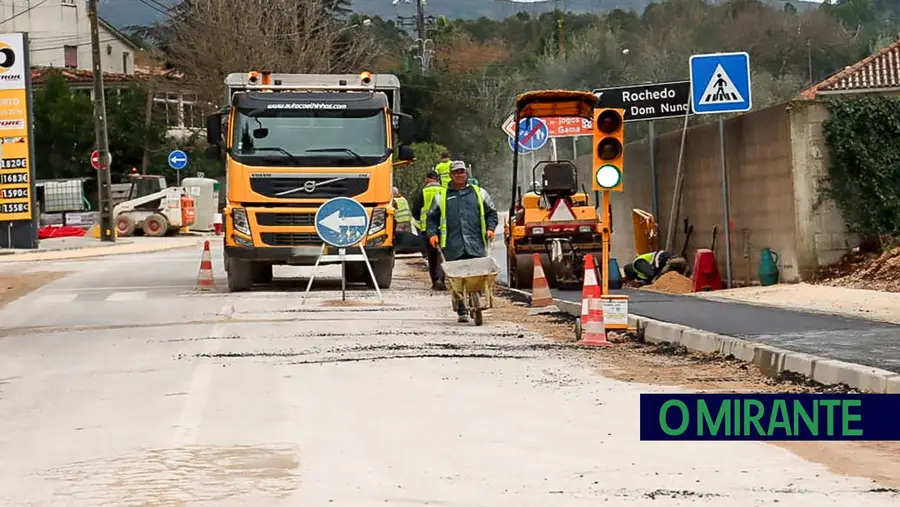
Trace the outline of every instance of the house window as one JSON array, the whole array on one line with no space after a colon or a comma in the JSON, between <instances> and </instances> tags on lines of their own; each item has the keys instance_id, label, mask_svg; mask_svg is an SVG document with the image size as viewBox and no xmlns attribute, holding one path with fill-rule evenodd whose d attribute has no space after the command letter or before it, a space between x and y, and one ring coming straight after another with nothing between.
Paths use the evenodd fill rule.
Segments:
<instances>
[{"instance_id":1,"label":"house window","mask_svg":"<svg viewBox=\"0 0 900 507\"><path fill-rule=\"evenodd\" d=\"M75 69L78 65L78 47L66 45L64 48L64 67L69 68Z\"/></svg>"},{"instance_id":2,"label":"house window","mask_svg":"<svg viewBox=\"0 0 900 507\"><path fill-rule=\"evenodd\" d=\"M123 52L122 57L122 72L126 74L128 73L129 65L129 53L127 52Z\"/></svg>"},{"instance_id":3,"label":"house window","mask_svg":"<svg viewBox=\"0 0 900 507\"><path fill-rule=\"evenodd\" d=\"M61 0L61 5L65 6L76 7L76 0Z\"/></svg>"}]
</instances>

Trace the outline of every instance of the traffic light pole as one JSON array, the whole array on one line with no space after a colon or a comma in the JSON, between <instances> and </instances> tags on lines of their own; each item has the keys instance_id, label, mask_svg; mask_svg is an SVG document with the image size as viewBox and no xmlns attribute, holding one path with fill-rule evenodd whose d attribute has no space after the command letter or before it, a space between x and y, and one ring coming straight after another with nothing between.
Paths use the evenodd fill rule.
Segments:
<instances>
[{"instance_id":1,"label":"traffic light pole","mask_svg":"<svg viewBox=\"0 0 900 507\"><path fill-rule=\"evenodd\" d=\"M99 165L98 174L99 203L100 213L100 240L107 242L115 242L115 236L113 230L111 191L110 161L107 132L105 98L102 72L101 51L99 37L98 12L97 8L98 0L88 0L88 14L91 32L92 60L93 74L95 131Z\"/></svg>"}]
</instances>

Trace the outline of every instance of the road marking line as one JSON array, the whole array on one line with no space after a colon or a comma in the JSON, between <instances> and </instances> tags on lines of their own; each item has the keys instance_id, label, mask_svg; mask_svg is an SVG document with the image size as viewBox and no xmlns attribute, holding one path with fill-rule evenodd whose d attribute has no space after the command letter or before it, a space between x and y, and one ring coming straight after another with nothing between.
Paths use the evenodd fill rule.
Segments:
<instances>
[{"instance_id":1,"label":"road marking line","mask_svg":"<svg viewBox=\"0 0 900 507\"><path fill-rule=\"evenodd\" d=\"M69 303L73 301L78 297L78 293L64 293L60 294L49 294L40 296L36 298L31 302L35 303L46 304L50 304Z\"/></svg>"},{"instance_id":2,"label":"road marking line","mask_svg":"<svg viewBox=\"0 0 900 507\"><path fill-rule=\"evenodd\" d=\"M143 291L134 291L132 292L115 292L109 295L105 300L107 302L120 302L135 301L144 299L147 295L147 293Z\"/></svg>"},{"instance_id":3,"label":"road marking line","mask_svg":"<svg viewBox=\"0 0 900 507\"><path fill-rule=\"evenodd\" d=\"M187 389L184 403L176 425L172 440L175 447L183 447L196 444L202 423L206 406L212 390L212 378L215 367L208 359L202 359L203 362L196 366ZM222 346L223 340L214 339L206 341L203 352L207 354L215 354ZM219 323L212 326L210 336L214 338L223 338L227 336L225 323ZM224 304L219 314L228 315L233 306L231 302Z\"/></svg>"},{"instance_id":4,"label":"road marking line","mask_svg":"<svg viewBox=\"0 0 900 507\"><path fill-rule=\"evenodd\" d=\"M45 291L54 292L72 291L77 292L92 292L115 291L159 291L179 289L190 289L195 286L191 284L189 285L148 286L122 286L100 287L68 288L49 288Z\"/></svg>"}]
</instances>

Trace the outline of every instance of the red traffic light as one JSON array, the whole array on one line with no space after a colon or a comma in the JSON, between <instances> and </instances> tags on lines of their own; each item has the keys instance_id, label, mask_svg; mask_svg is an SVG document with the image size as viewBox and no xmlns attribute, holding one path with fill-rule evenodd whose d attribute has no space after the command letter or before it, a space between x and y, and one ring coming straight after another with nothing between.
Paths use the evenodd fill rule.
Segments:
<instances>
[{"instance_id":1,"label":"red traffic light","mask_svg":"<svg viewBox=\"0 0 900 507\"><path fill-rule=\"evenodd\" d=\"M597 128L605 134L609 135L618 131L622 125L622 118L616 111L610 110L605 110L597 118Z\"/></svg>"},{"instance_id":2,"label":"red traffic light","mask_svg":"<svg viewBox=\"0 0 900 507\"><path fill-rule=\"evenodd\" d=\"M597 144L597 153L600 159L607 161L613 160L619 157L624 149L620 141L614 138L604 138Z\"/></svg>"}]
</instances>

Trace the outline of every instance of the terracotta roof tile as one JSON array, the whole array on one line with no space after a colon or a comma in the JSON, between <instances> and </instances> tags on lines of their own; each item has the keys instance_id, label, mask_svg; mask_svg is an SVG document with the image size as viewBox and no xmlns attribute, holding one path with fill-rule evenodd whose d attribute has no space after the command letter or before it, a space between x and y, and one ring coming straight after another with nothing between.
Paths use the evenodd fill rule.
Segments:
<instances>
[{"instance_id":1,"label":"terracotta roof tile","mask_svg":"<svg viewBox=\"0 0 900 507\"><path fill-rule=\"evenodd\" d=\"M820 93L860 92L889 89L896 89L900 92L900 39L859 62L840 71L814 86L807 89L800 94L801 99L814 99Z\"/></svg>"},{"instance_id":2,"label":"terracotta roof tile","mask_svg":"<svg viewBox=\"0 0 900 507\"><path fill-rule=\"evenodd\" d=\"M151 77L161 77L174 80L178 80L182 78L182 74L174 70L170 70L141 66L136 66L134 75L119 73L104 73L103 76L104 83L126 83L134 81L144 80ZM46 77L51 72L60 72L66 79L70 83L92 83L93 79L93 72L89 70L48 67L32 67L32 84L36 86L42 85Z\"/></svg>"}]
</instances>

